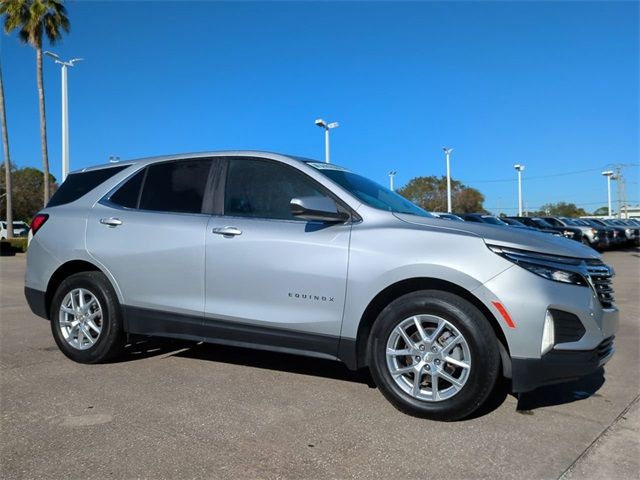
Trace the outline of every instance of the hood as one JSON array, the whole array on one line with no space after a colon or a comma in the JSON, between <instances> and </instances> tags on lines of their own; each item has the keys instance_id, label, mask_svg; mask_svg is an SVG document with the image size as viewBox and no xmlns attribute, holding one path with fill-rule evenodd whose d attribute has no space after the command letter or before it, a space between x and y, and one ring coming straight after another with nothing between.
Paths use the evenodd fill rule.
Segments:
<instances>
[{"instance_id":1,"label":"hood","mask_svg":"<svg viewBox=\"0 0 640 480\"><path fill-rule=\"evenodd\" d=\"M394 213L395 217L404 222L444 231L454 234L479 236L488 244L536 252L576 258L600 258L600 254L593 249L579 242L546 233L515 228L508 226L503 226L471 222L453 222L449 220L417 216L408 214Z\"/></svg>"}]
</instances>

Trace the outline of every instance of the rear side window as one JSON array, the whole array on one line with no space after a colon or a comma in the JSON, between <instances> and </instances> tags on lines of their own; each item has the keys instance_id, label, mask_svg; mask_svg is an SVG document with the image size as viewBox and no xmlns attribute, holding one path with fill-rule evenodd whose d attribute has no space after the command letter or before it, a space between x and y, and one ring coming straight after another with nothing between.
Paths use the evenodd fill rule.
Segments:
<instances>
[{"instance_id":1,"label":"rear side window","mask_svg":"<svg viewBox=\"0 0 640 480\"><path fill-rule=\"evenodd\" d=\"M52 207L67 204L77 200L110 178L121 171L128 167L128 164L123 166L111 167L102 169L76 173L69 175L48 202L47 207Z\"/></svg>"},{"instance_id":2,"label":"rear side window","mask_svg":"<svg viewBox=\"0 0 640 480\"><path fill-rule=\"evenodd\" d=\"M145 178L139 205L140 209L156 211L187 213L201 213L205 189L207 184L212 160L206 159L204 160L185 160L160 163L149 166Z\"/></svg>"},{"instance_id":3,"label":"rear side window","mask_svg":"<svg viewBox=\"0 0 640 480\"><path fill-rule=\"evenodd\" d=\"M128 208L137 208L140 195L140 192L145 175L146 169L143 169L137 173L123 184L115 193L110 196L109 201L118 205Z\"/></svg>"}]
</instances>

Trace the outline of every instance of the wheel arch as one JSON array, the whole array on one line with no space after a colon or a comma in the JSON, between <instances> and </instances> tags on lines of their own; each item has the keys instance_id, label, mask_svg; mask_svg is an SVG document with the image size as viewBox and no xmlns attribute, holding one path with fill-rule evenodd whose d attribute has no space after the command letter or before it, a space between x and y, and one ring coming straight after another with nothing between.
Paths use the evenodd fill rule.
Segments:
<instances>
[{"instance_id":1,"label":"wheel arch","mask_svg":"<svg viewBox=\"0 0 640 480\"><path fill-rule=\"evenodd\" d=\"M67 261L56 269L54 273L50 277L45 294L45 306L47 317L50 318L50 314L51 304L56 291L62 282L71 275L82 272L95 271L104 273L99 267L85 260L76 259L76 260Z\"/></svg>"},{"instance_id":2,"label":"wheel arch","mask_svg":"<svg viewBox=\"0 0 640 480\"><path fill-rule=\"evenodd\" d=\"M500 352L503 374L507 377L511 378L511 361L507 340L497 319L485 304L468 290L448 281L436 278L421 277L402 280L387 287L376 295L367 306L359 322L356 341L350 346L353 350L350 354L344 351L347 346L341 344L341 357L350 367L357 368L367 367L367 344L372 325L386 306L396 299L406 294L421 290L438 290L453 293L468 301L481 311L489 322L497 338Z\"/></svg>"}]
</instances>

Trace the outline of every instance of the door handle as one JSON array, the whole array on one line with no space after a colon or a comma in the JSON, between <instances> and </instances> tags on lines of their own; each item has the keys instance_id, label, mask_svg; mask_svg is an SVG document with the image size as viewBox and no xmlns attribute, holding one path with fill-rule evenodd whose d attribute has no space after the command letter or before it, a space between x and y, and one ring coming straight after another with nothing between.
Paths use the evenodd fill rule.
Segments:
<instances>
[{"instance_id":1,"label":"door handle","mask_svg":"<svg viewBox=\"0 0 640 480\"><path fill-rule=\"evenodd\" d=\"M113 217L110 218L104 218L100 219L100 223L104 225L107 225L111 227L115 227L121 225L123 223L120 219Z\"/></svg>"},{"instance_id":2,"label":"door handle","mask_svg":"<svg viewBox=\"0 0 640 480\"><path fill-rule=\"evenodd\" d=\"M227 226L219 228L215 228L211 231L215 234L222 235L226 237L231 237L243 234L241 230L235 227Z\"/></svg>"}]
</instances>

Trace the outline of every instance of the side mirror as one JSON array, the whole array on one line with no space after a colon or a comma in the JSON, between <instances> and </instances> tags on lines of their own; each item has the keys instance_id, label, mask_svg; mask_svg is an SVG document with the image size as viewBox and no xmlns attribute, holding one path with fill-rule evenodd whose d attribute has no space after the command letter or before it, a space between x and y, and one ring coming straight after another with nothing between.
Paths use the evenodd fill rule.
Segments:
<instances>
[{"instance_id":1,"label":"side mirror","mask_svg":"<svg viewBox=\"0 0 640 480\"><path fill-rule=\"evenodd\" d=\"M338 223L343 222L349 219L349 214L345 212L339 212L336 203L331 199L327 197L322 197L315 196L311 197L300 197L291 199L290 204L292 215L296 217L311 221L318 221Z\"/></svg>"}]
</instances>

